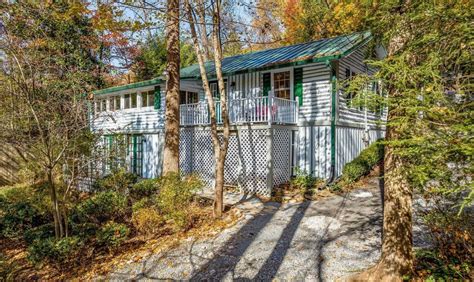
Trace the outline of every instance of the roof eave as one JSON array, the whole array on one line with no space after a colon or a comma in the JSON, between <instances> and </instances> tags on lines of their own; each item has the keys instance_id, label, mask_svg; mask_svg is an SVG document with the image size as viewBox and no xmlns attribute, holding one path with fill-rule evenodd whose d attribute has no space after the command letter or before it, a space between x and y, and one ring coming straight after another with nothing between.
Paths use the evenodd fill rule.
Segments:
<instances>
[{"instance_id":1,"label":"roof eave","mask_svg":"<svg viewBox=\"0 0 474 282\"><path fill-rule=\"evenodd\" d=\"M156 78L148 80L134 83L108 88L103 89L94 91L92 92L94 96L97 95L104 95L126 90L141 88L154 85L160 84L164 82L165 81L161 78Z\"/></svg>"}]
</instances>

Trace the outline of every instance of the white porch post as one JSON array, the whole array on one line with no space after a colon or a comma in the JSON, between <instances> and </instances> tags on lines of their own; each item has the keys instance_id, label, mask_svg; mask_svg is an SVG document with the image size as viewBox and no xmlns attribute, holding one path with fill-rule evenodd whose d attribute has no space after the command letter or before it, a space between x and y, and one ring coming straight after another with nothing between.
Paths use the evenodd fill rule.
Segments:
<instances>
[{"instance_id":1,"label":"white porch post","mask_svg":"<svg viewBox=\"0 0 474 282\"><path fill-rule=\"evenodd\" d=\"M273 92L273 88L272 90L268 92L268 104L267 108L268 112L268 124L270 127L273 120L273 103L274 105L273 96L274 98Z\"/></svg>"}]
</instances>

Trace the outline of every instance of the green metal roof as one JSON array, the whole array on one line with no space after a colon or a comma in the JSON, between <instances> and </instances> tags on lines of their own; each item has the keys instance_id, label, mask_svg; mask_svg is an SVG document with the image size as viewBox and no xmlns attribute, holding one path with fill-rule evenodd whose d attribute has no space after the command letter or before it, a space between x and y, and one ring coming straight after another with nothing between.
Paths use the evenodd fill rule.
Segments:
<instances>
[{"instance_id":1,"label":"green metal roof","mask_svg":"<svg viewBox=\"0 0 474 282\"><path fill-rule=\"evenodd\" d=\"M322 39L310 42L277 48L258 51L241 55L223 58L222 65L224 75L228 75L258 71L288 66L301 65L309 63L335 59L339 59L347 55L360 46L368 42L371 38L370 32L360 32L347 35L330 38ZM163 82L163 78L159 77L150 80L99 90L93 92L95 95L100 94L106 94L128 89L133 89L161 83ZM199 64L197 64L181 69L180 77L184 79L189 78L200 78ZM213 61L207 61L205 65L207 73L210 77L215 77L215 69Z\"/></svg>"},{"instance_id":2,"label":"green metal roof","mask_svg":"<svg viewBox=\"0 0 474 282\"><path fill-rule=\"evenodd\" d=\"M314 62L340 58L348 54L356 48L369 41L371 37L370 32L361 32L348 35L341 36L288 46L277 48L264 50L246 54L224 58L222 62L223 73L226 75L262 70L285 66L304 64ZM181 70L181 78L199 78L201 73L197 64L185 68ZM206 64L206 70L209 76L215 76L214 61L208 61Z\"/></svg>"}]
</instances>

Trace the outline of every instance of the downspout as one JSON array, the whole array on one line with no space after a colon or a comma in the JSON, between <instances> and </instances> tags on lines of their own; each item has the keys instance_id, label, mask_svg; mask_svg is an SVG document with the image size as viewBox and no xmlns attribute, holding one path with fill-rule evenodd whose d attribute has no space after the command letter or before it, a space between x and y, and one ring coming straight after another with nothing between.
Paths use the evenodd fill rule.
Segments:
<instances>
[{"instance_id":1,"label":"downspout","mask_svg":"<svg viewBox=\"0 0 474 282\"><path fill-rule=\"evenodd\" d=\"M330 67L331 75L331 115L330 122L331 120L330 128L331 140L330 149L331 153L330 162L330 175L323 188L325 188L333 183L336 179L336 173L335 169L336 161L336 129L337 97L337 69L335 65L337 61L326 61L326 65Z\"/></svg>"}]
</instances>

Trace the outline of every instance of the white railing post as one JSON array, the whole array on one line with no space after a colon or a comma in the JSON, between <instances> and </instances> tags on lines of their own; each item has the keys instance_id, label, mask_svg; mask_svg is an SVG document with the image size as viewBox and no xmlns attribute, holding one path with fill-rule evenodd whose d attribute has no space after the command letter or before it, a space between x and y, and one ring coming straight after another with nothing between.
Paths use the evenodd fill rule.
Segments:
<instances>
[{"instance_id":1,"label":"white railing post","mask_svg":"<svg viewBox=\"0 0 474 282\"><path fill-rule=\"evenodd\" d=\"M268 119L268 123L270 126L273 120L273 107L274 103L273 94L273 88L272 90L268 92L268 104L266 108L267 108L268 113L267 117Z\"/></svg>"}]
</instances>

